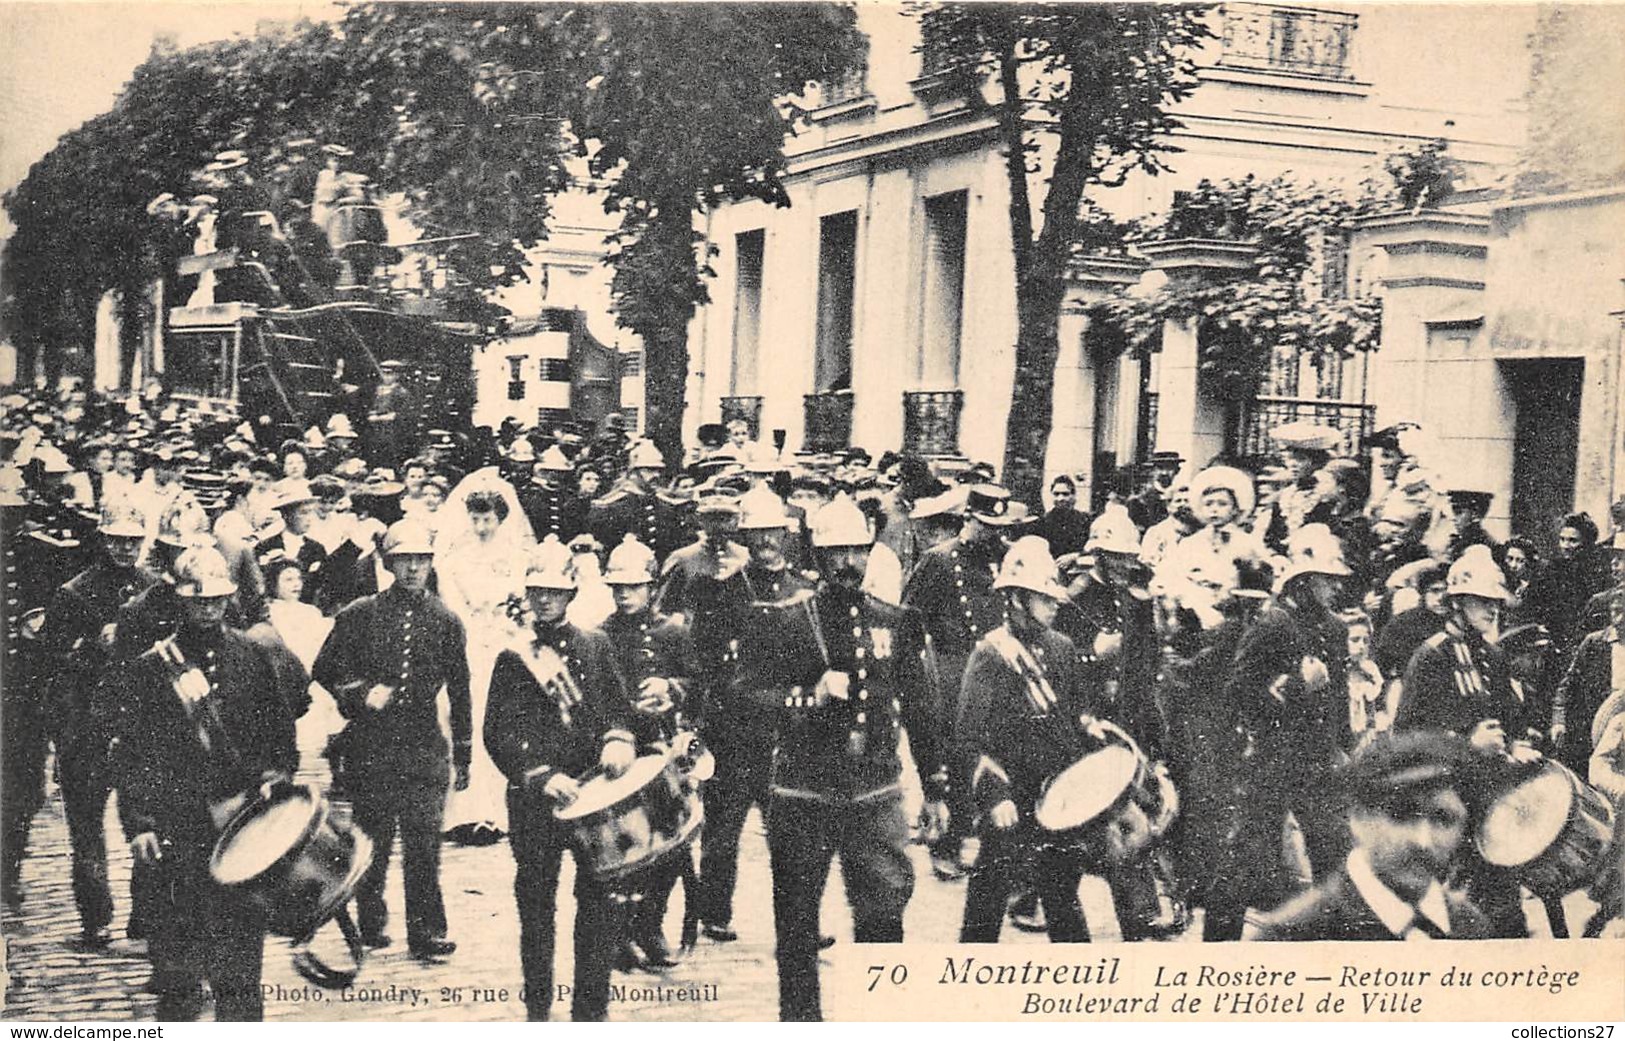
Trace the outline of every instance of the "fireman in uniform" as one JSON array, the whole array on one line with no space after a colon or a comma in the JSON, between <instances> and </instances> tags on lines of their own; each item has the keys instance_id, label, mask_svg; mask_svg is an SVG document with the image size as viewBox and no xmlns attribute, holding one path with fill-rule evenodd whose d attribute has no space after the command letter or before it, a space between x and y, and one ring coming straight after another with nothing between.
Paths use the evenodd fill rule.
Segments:
<instances>
[{"instance_id":1,"label":"fireman in uniform","mask_svg":"<svg viewBox=\"0 0 1625 1041\"><path fill-rule=\"evenodd\" d=\"M483 734L490 756L508 780L510 843L517 867L514 884L519 916L525 1004L530 1021L546 1021L552 1004L557 887L570 829L555 819L553 810L577 799L582 778L600 766L612 778L628 770L636 756L629 698L617 670L609 639L601 631L580 629L564 619L577 585L569 551L555 540L545 540L524 579L531 624L528 641L499 653L494 666ZM574 975L572 1020L598 1021L607 1015L612 954L617 940L609 894L578 859L575 872Z\"/></svg>"},{"instance_id":2,"label":"fireman in uniform","mask_svg":"<svg viewBox=\"0 0 1625 1041\"><path fill-rule=\"evenodd\" d=\"M450 758L459 792L469 785L472 730L466 639L462 623L428 587L433 561L429 532L416 520L402 520L387 530L382 553L396 580L386 591L359 599L340 612L312 667L312 677L332 693L348 725L346 788L353 794L355 824L375 840L373 862L356 890L363 941L370 947L388 947L392 941L384 931L388 916L383 891L396 830L401 834L409 951L418 958L431 959L453 954L439 879L440 841ZM451 747L441 729L437 705L443 687L450 706Z\"/></svg>"},{"instance_id":3,"label":"fireman in uniform","mask_svg":"<svg viewBox=\"0 0 1625 1041\"><path fill-rule=\"evenodd\" d=\"M861 589L874 536L861 509L843 493L810 518L812 543L824 579L819 586L761 615L741 635L743 644L779 642L785 651L749 670L743 657L737 693L760 700L780 718L780 736L767 821L773 885L781 1018L790 1022L822 1019L818 965L819 909L832 858L839 853L857 943L902 943L904 910L913 890L913 871L906 851L909 835L901 785L900 733L905 727L926 795L928 817L942 825L947 812L935 689L923 624L915 612L883 603Z\"/></svg>"},{"instance_id":4,"label":"fireman in uniform","mask_svg":"<svg viewBox=\"0 0 1625 1041\"><path fill-rule=\"evenodd\" d=\"M118 723L115 685L103 687L111 667L116 618L121 607L158 580L136 563L145 533L137 515L108 513L99 529L103 552L100 559L61 587L48 610L45 635L54 664L52 698L58 765L71 841L73 889L86 945L96 947L106 945L114 907L108 883L104 817L115 782L112 756Z\"/></svg>"},{"instance_id":5,"label":"fireman in uniform","mask_svg":"<svg viewBox=\"0 0 1625 1041\"><path fill-rule=\"evenodd\" d=\"M682 543L682 530L679 506L657 494L655 484L666 466L661 454L652 442L641 439L630 451L626 476L614 491L593 501L587 519L587 528L602 546L618 546L627 534L636 534L639 539L654 550L658 559L663 560Z\"/></svg>"},{"instance_id":6,"label":"fireman in uniform","mask_svg":"<svg viewBox=\"0 0 1625 1041\"><path fill-rule=\"evenodd\" d=\"M603 624L630 701L631 725L640 750L662 750L670 745L686 710L699 705L691 690L698 668L688 631L685 625L651 609L655 564L653 552L631 535L609 555L604 582L611 587L617 611ZM658 969L676 964L664 935L663 923L670 894L680 873L684 858L674 857L653 869L630 921L629 946L622 952L628 961Z\"/></svg>"},{"instance_id":7,"label":"fireman in uniform","mask_svg":"<svg viewBox=\"0 0 1625 1041\"><path fill-rule=\"evenodd\" d=\"M696 602L717 605L695 615L694 632L704 665L709 666L707 651L722 642L733 665L709 685L703 733L717 760L716 774L703 788L706 822L701 841L699 909L705 936L721 943L737 939L732 917L740 835L752 804L766 813L774 744L774 716L752 685L759 682L772 690L784 649L780 636L769 629L767 639L750 638L778 617L778 605L810 589L809 581L791 567L787 558L790 518L782 500L763 484L741 497L738 531L751 555L748 564L723 579L696 583Z\"/></svg>"},{"instance_id":8,"label":"fireman in uniform","mask_svg":"<svg viewBox=\"0 0 1625 1041\"><path fill-rule=\"evenodd\" d=\"M992 587L1005 547L1001 534L1013 521L1009 492L995 485L977 485L970 489L962 529L957 536L923 554L904 591L903 603L921 614L941 671L941 703L936 711L954 745L958 744L955 728L965 709L961 683L967 661L978 639L1005 622L1003 598ZM933 870L943 880L964 877L962 850L974 812L968 800L970 764L964 753L950 750L952 811L951 828L932 851Z\"/></svg>"}]
</instances>

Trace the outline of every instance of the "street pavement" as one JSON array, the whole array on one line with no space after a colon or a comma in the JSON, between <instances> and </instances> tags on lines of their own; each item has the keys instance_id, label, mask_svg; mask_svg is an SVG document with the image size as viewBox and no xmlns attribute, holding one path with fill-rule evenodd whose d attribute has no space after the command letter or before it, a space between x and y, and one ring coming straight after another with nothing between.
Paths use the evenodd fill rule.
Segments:
<instances>
[{"instance_id":1,"label":"street pavement","mask_svg":"<svg viewBox=\"0 0 1625 1041\"><path fill-rule=\"evenodd\" d=\"M445 846L441 880L456 953L442 964L422 964L406 952L398 849L387 890L396 946L370 955L354 988L323 992L293 972L287 940L268 938L264 966L268 1021L394 1020L407 1021L516 1021L524 1018L511 854L505 843L481 848ZM142 944L123 938L131 860L111 807L107 819L112 886L118 908L112 948L97 952L78 949L79 925L70 890L68 838L59 794L52 785L35 825L23 876L26 898L20 910L7 910L0 922L8 953L4 1019L151 1021L156 999L142 989L150 972ZM741 939L724 945L701 938L698 948L667 973L616 973L609 1017L629 1021L711 1020L768 1021L778 1018L768 858L763 827L754 811L743 835L735 923ZM916 890L907 910L905 932L911 942L951 942L957 937L966 882L943 882L933 877L923 846L909 847L916 874ZM833 960L857 957L837 864L821 908L823 930L839 940L825 955L826 980ZM1105 882L1086 876L1080 891L1093 936L1101 942L1120 938ZM572 870L568 856L559 888L556 981L566 985L571 981ZM316 945L333 961L341 961L342 946L336 927L329 926ZM325 784L325 760L307 753L301 780ZM680 887L672 902L666 933L675 946L684 899ZM1044 944L1046 938L1006 927L1002 939L1005 944ZM1581 893L1570 897L1569 921L1582 922L1590 907ZM553 1019L569 1018L569 997L555 998ZM1531 901L1531 922L1546 936L1544 913ZM826 1018L844 1019L842 1008L825 1007ZM1200 932L1194 928L1179 939L1194 943Z\"/></svg>"}]
</instances>

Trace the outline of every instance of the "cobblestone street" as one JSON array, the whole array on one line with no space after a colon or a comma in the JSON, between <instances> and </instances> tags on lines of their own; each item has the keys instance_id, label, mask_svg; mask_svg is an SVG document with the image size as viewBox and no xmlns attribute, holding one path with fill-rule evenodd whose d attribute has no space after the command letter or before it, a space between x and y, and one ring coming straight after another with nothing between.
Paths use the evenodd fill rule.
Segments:
<instances>
[{"instance_id":1,"label":"cobblestone street","mask_svg":"<svg viewBox=\"0 0 1625 1041\"><path fill-rule=\"evenodd\" d=\"M511 857L506 843L480 848L445 845L441 880L457 954L444 963L424 964L405 950L399 849L392 864L388 895L396 945L371 953L357 985L346 991L324 991L306 983L292 968L288 941L269 937L265 955L266 1019L276 1021L375 1020L438 1021L517 1021L524 1017ZM142 989L150 972L143 945L123 938L131 861L111 806L107 819L112 887L117 907L113 946L102 952L78 948L79 924L70 889L68 837L59 794L52 784L35 824L24 871L25 903L0 921L7 946L5 1019L151 1020L156 999ZM663 973L617 973L612 981L611 1019L634 1021L690 1020L769 1021L777 1019L770 876L764 830L754 811L743 834L735 922L741 940L727 945L704 940L680 965ZM965 882L944 883L933 876L923 846L911 846L917 885L906 915L905 936L914 943L954 942L963 909ZM856 956L837 863L823 902L823 929L839 940L824 956L825 983L843 958ZM1104 881L1088 875L1079 892L1095 939L1113 942L1120 937ZM572 870L568 856L559 889L557 982L571 981ZM1565 900L1570 923L1583 923L1594 907L1582 892ZM301 780L325 786L325 761L307 751ZM680 886L673 898L665 931L674 948L684 901ZM337 928L329 925L317 944L335 963L343 958ZM1551 935L1538 901L1524 904L1535 936ZM1003 944L1046 944L1047 938L1006 927ZM569 1019L568 993L555 998L553 1018ZM826 1002L826 1019L844 1019L843 1010ZM1194 943L1201 933L1194 927L1180 940Z\"/></svg>"},{"instance_id":2,"label":"cobblestone street","mask_svg":"<svg viewBox=\"0 0 1625 1041\"><path fill-rule=\"evenodd\" d=\"M423 964L405 950L399 850L390 870L389 897L395 946L370 954L360 980L352 991L322 991L306 983L291 967L287 940L269 938L265 956L266 1019L282 1021L368 1019L503 1021L522 1020L517 919L512 888L514 865L506 843L482 848L444 846L442 883L456 954L444 964ZM111 807L107 819L112 887L117 907L113 945L103 952L78 949L79 924L70 889L68 837L59 794L53 784L35 823L23 877L27 897L19 913L7 911L2 925L8 949L5 1019L149 1020L154 1014L155 998L141 989L149 974L143 945L123 938L131 861ZM754 812L743 835L735 923L741 940L726 945L704 940L679 966L664 973L617 973L613 980L624 1000L611 999L612 1020L775 1020L777 1015L770 881L764 831ZM911 940L945 942L957 936L966 883L945 883L933 878L923 847L915 846L916 891L907 912L906 934ZM838 875L832 874L823 905L824 930L840 940L825 956L825 964L851 954L851 921ZM572 871L568 857L560 884L557 981L567 984L571 978ZM1085 884L1088 911L1102 940L1116 937L1105 885L1091 878ZM666 932L675 947L684 902L680 886L672 901ZM714 1001L668 1000L672 994L711 984ZM329 926L318 944L332 943L332 961L342 959L336 927ZM1044 938L1006 929L1006 943L1042 943ZM555 999L554 1019L569 1018L569 996ZM668 988L665 1001L650 992L656 985ZM825 1008L827 1018L841 1019L841 1009ZM326 764L308 752L304 763ZM326 782L313 772L302 780Z\"/></svg>"}]
</instances>

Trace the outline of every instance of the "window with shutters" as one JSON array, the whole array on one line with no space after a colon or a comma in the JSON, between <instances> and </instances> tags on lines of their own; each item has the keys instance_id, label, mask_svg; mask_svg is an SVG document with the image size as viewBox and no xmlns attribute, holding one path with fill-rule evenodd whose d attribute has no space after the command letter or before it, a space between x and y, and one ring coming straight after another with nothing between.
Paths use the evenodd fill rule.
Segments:
<instances>
[{"instance_id":1,"label":"window with shutters","mask_svg":"<svg viewBox=\"0 0 1625 1041\"><path fill-rule=\"evenodd\" d=\"M925 231L920 331L920 381L925 389L952 389L958 386L959 379L966 242L967 192L960 191L924 199Z\"/></svg>"},{"instance_id":2,"label":"window with shutters","mask_svg":"<svg viewBox=\"0 0 1625 1041\"><path fill-rule=\"evenodd\" d=\"M620 373L622 377L635 377L641 375L643 371L643 353L639 351L627 351L620 354Z\"/></svg>"},{"instance_id":3,"label":"window with shutters","mask_svg":"<svg viewBox=\"0 0 1625 1041\"><path fill-rule=\"evenodd\" d=\"M565 358L541 358L538 363L539 377L543 382L568 382L570 378L569 360Z\"/></svg>"},{"instance_id":4,"label":"window with shutters","mask_svg":"<svg viewBox=\"0 0 1625 1041\"><path fill-rule=\"evenodd\" d=\"M760 335L765 232L759 229L735 235L736 276L734 298L732 394L747 394L757 390Z\"/></svg>"}]
</instances>

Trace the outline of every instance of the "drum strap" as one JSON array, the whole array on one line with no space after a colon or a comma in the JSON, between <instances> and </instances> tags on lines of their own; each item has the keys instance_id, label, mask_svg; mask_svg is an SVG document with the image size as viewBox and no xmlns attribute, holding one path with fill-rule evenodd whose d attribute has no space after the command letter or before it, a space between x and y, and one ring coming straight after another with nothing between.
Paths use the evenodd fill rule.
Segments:
<instances>
[{"instance_id":1,"label":"drum strap","mask_svg":"<svg viewBox=\"0 0 1625 1041\"><path fill-rule=\"evenodd\" d=\"M543 691L553 696L558 708L562 725L569 729L572 725L572 709L579 705L583 699L581 692L570 673L567 665L550 646L532 641L527 641L516 649L519 657Z\"/></svg>"},{"instance_id":2,"label":"drum strap","mask_svg":"<svg viewBox=\"0 0 1625 1041\"><path fill-rule=\"evenodd\" d=\"M1035 711L1048 715L1058 707L1058 699L1040 664L1025 645L1006 629L1002 627L991 632L984 638L1024 682L1028 699Z\"/></svg>"}]
</instances>

